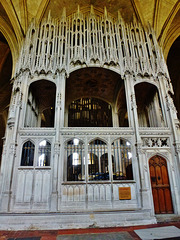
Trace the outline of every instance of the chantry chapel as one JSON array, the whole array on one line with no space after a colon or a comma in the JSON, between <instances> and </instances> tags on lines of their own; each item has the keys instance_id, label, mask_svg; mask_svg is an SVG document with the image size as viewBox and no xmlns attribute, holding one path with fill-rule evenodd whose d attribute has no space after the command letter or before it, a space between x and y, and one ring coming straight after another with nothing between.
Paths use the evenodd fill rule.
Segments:
<instances>
[{"instance_id":1,"label":"chantry chapel","mask_svg":"<svg viewBox=\"0 0 180 240\"><path fill-rule=\"evenodd\" d=\"M45 229L78 228L153 224L162 219L179 217L180 213L180 60L180 2L175 0L168 1L126 0L119 1L91 0L86 1L14 0L1 0L0 7L0 174L0 229Z\"/></svg>"}]
</instances>

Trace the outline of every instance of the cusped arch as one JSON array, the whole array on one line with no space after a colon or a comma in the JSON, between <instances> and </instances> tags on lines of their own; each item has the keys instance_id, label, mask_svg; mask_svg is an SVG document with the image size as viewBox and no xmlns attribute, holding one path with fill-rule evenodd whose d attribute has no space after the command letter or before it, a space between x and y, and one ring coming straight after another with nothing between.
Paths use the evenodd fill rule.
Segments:
<instances>
[{"instance_id":1,"label":"cusped arch","mask_svg":"<svg viewBox=\"0 0 180 240\"><path fill-rule=\"evenodd\" d=\"M116 141L119 140L124 140L122 141L127 142L131 145L129 146L132 146L132 144L130 140L123 137L116 137L115 139L111 140L111 144Z\"/></svg>"},{"instance_id":2,"label":"cusped arch","mask_svg":"<svg viewBox=\"0 0 180 240\"><path fill-rule=\"evenodd\" d=\"M38 147L38 155L37 166L50 166L51 158L51 142L49 140L43 139L42 141L42 138L40 142L39 140Z\"/></svg>"},{"instance_id":3,"label":"cusped arch","mask_svg":"<svg viewBox=\"0 0 180 240\"><path fill-rule=\"evenodd\" d=\"M66 160L65 161L65 168L64 175L65 181L80 181L84 180L85 176L85 167L84 149L84 145L83 141L79 141L79 139L75 137L67 140L66 139L65 150L65 154L64 156Z\"/></svg>"},{"instance_id":4,"label":"cusped arch","mask_svg":"<svg viewBox=\"0 0 180 240\"><path fill-rule=\"evenodd\" d=\"M152 159L152 158L158 156L156 157L160 157L164 159L165 161L166 159L167 166L170 162L170 161L168 157L166 157L168 156L162 153L158 152L159 153L149 153L148 158L148 162L149 164L149 160Z\"/></svg>"},{"instance_id":5,"label":"cusped arch","mask_svg":"<svg viewBox=\"0 0 180 240\"><path fill-rule=\"evenodd\" d=\"M21 150L22 148L21 153L21 160L20 165L23 166L33 166L34 164L34 156L35 148L35 144L33 144L31 140L27 140L29 141L24 142L24 145L23 143Z\"/></svg>"},{"instance_id":6,"label":"cusped arch","mask_svg":"<svg viewBox=\"0 0 180 240\"><path fill-rule=\"evenodd\" d=\"M29 141L33 143L35 146L36 144L36 143L33 139L30 138L24 139L21 144L21 149L22 147L25 143Z\"/></svg>"},{"instance_id":7,"label":"cusped arch","mask_svg":"<svg viewBox=\"0 0 180 240\"><path fill-rule=\"evenodd\" d=\"M92 137L92 138L88 140L88 144L90 144L90 143L95 141L98 140L103 142L107 145L108 144L108 140L107 140L103 138L98 136L99 137Z\"/></svg>"},{"instance_id":8,"label":"cusped arch","mask_svg":"<svg viewBox=\"0 0 180 240\"><path fill-rule=\"evenodd\" d=\"M40 144L41 143L45 141L49 144L52 145L51 141L45 138L41 139L38 140L38 147Z\"/></svg>"},{"instance_id":9,"label":"cusped arch","mask_svg":"<svg viewBox=\"0 0 180 240\"><path fill-rule=\"evenodd\" d=\"M78 139L80 143L81 142L84 146L85 143L83 142L85 141L80 138L75 136L67 139L64 139L64 144L69 144L67 143L72 141L72 143L74 139Z\"/></svg>"}]
</instances>

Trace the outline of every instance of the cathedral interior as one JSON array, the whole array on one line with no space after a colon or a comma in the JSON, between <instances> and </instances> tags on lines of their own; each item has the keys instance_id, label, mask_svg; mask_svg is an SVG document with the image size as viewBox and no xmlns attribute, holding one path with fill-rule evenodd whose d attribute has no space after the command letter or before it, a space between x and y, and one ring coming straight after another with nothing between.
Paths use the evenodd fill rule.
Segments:
<instances>
[{"instance_id":1,"label":"cathedral interior","mask_svg":"<svg viewBox=\"0 0 180 240\"><path fill-rule=\"evenodd\" d=\"M0 46L1 50L0 57L0 119L1 126L0 131L0 153L2 153L3 139L5 132L10 101L12 85L11 81L19 54L20 49L29 25L34 17L38 23L51 11L51 15L55 18L60 17L64 8L66 8L66 16L71 15L79 5L83 12L87 11L92 4L100 13L105 6L108 9L109 13L116 17L119 10L125 22L130 23L133 19L134 15L145 27L149 24L153 27L159 44L162 49L167 65L174 91L173 99L177 110L178 118L180 118L180 86L179 82L180 74L179 70L180 58L180 29L180 9L179 2L174 0L168 1L140 1L136 0L126 1L102 1L94 0L86 1L85 5L83 1L70 2L42 0L34 1L22 1L18 0L12 1L4 1L2 0L0 4L0 15L1 19L0 32ZM89 76L87 78L83 75L80 77L86 80L81 83L81 89L78 88L77 84L68 88L68 95L73 96L69 89L73 89L73 95L77 92L82 95L80 91L88 88L83 86L88 84L90 88L94 85L94 89L98 89L98 91L103 91L97 83L93 81L93 77L84 72L89 70L85 70L80 74L85 74ZM106 88L106 95L111 97L111 91L114 91L113 87L110 83L111 86ZM96 91L97 96L100 94ZM101 81L103 81L103 77L101 77ZM106 101L110 101L107 97ZM109 76L112 78L116 76Z\"/></svg>"},{"instance_id":2,"label":"cathedral interior","mask_svg":"<svg viewBox=\"0 0 180 240\"><path fill-rule=\"evenodd\" d=\"M28 211L50 211L54 212L71 211L74 207L71 201L76 203L75 208L79 212L81 207L86 212L88 197L90 202L97 201L97 208L89 203L89 209L105 209L107 199L107 209L121 210L126 208L122 202L122 207L116 202L115 183L117 188L130 186L133 192L129 206L136 211L140 205L146 207L140 204L141 198L136 197L143 185L149 199L153 198L148 189L148 180L142 175L151 174L151 183L153 187L153 167L155 162L174 170L169 176L172 187L167 194L166 200L169 204L165 211L154 203L160 195L153 194L155 213L171 213L180 214L177 206L179 187L171 179L175 178L180 175L178 168L179 164L180 146L180 66L180 2L176 0L89 0L85 1L79 0L0 0L0 162L2 186L0 188L2 199L0 197L0 212L23 212L27 205ZM31 169L35 177L31 184L42 191L46 182L49 193L40 197L48 198L47 202L37 198L34 205L32 198L36 198L36 191L29 198L31 177ZM92 187L93 197L88 183L101 180L106 196L102 206L98 205L101 198L101 188ZM140 165L147 161L150 170L146 171L146 165L137 173L136 169L141 168L132 157L137 160L144 150L144 156L140 161ZM11 160L12 173L8 172L7 162L11 157L11 152L8 148L16 151ZM161 170L161 177L168 186L169 181L165 170ZM30 182L22 190L20 184L21 177ZM45 169L43 174L37 175L42 165ZM170 99L173 103L172 112L168 109ZM79 190L79 199L75 193L75 184ZM171 160L172 164L166 164L165 156ZM139 154L138 146L141 142L143 149ZM33 182L38 180L43 182L41 186ZM34 153L39 157L33 164ZM132 85L128 82L129 77L134 81ZM163 85L160 80L164 78L167 82ZM99 190L99 200L94 195ZM74 193L68 192L71 188L73 184ZM96 128L98 133L102 138L96 137ZM40 136L45 136L46 140L40 140ZM111 184L111 188L107 185L106 180ZM170 197L170 191L172 196L174 191L176 196ZM119 160L119 155L126 160ZM158 153L163 155L161 160ZM153 155L154 148L157 154ZM24 196L21 200L21 191ZM5 185L8 178L9 184ZM73 195L73 200L68 196ZM17 110L21 101L21 107Z\"/></svg>"}]
</instances>

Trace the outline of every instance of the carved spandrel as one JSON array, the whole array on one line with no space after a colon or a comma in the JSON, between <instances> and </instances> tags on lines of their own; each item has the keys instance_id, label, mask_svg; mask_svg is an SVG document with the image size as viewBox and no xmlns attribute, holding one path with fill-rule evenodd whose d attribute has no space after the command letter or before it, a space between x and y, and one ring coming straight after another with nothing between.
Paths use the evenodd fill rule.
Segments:
<instances>
[{"instance_id":1,"label":"carved spandrel","mask_svg":"<svg viewBox=\"0 0 180 240\"><path fill-rule=\"evenodd\" d=\"M143 147L169 147L169 139L167 138L154 138L148 137L150 138L142 138L143 143Z\"/></svg>"}]
</instances>

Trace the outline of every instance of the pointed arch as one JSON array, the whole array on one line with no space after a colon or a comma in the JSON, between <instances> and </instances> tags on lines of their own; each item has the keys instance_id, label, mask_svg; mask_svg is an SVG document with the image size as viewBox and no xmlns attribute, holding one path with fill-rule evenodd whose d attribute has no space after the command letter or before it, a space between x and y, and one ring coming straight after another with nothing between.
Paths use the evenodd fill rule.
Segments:
<instances>
[{"instance_id":1,"label":"pointed arch","mask_svg":"<svg viewBox=\"0 0 180 240\"><path fill-rule=\"evenodd\" d=\"M132 157L131 146L130 142L122 138L117 138L119 139L114 140L111 145L111 149L112 165L113 176L113 180L133 180L132 163Z\"/></svg>"},{"instance_id":2,"label":"pointed arch","mask_svg":"<svg viewBox=\"0 0 180 240\"><path fill-rule=\"evenodd\" d=\"M38 159L37 166L50 166L51 154L51 145L50 141L49 141L45 139L43 141L42 139L38 146Z\"/></svg>"},{"instance_id":3,"label":"pointed arch","mask_svg":"<svg viewBox=\"0 0 180 240\"><path fill-rule=\"evenodd\" d=\"M74 137L67 141L66 140L65 146L65 150L64 169L65 167L64 176L64 180L67 181L81 181L85 180L85 167L84 148L84 143L80 140L79 139Z\"/></svg>"},{"instance_id":4,"label":"pointed arch","mask_svg":"<svg viewBox=\"0 0 180 240\"><path fill-rule=\"evenodd\" d=\"M21 162L21 166L33 166L34 162L34 157L35 145L31 142L33 141L30 140L26 141L23 145L22 149Z\"/></svg>"},{"instance_id":5,"label":"pointed arch","mask_svg":"<svg viewBox=\"0 0 180 240\"><path fill-rule=\"evenodd\" d=\"M95 181L104 180L109 180L109 166L108 153L108 149L107 144L103 141L99 140L99 138L97 138L88 143L88 176L89 180L97 180Z\"/></svg>"}]
</instances>

